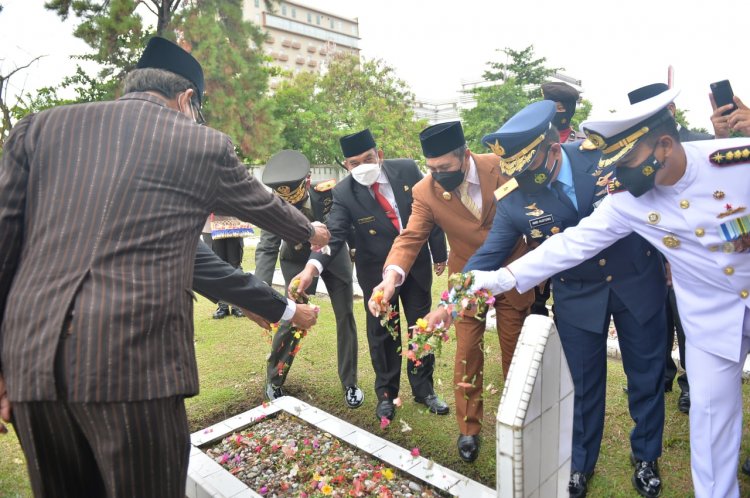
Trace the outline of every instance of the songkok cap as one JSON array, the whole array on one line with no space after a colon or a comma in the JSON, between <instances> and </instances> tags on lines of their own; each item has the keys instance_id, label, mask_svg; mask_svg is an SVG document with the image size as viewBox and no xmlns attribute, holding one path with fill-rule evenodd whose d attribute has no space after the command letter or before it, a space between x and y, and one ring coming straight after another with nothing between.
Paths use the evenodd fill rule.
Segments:
<instances>
[{"instance_id":1,"label":"songkok cap","mask_svg":"<svg viewBox=\"0 0 750 498\"><path fill-rule=\"evenodd\" d=\"M302 153L292 150L282 150L271 157L268 161L263 171L262 178L262 182L273 190L279 197L293 204L300 202L304 198L306 191L306 180L310 170L310 162Z\"/></svg>"},{"instance_id":2,"label":"songkok cap","mask_svg":"<svg viewBox=\"0 0 750 498\"><path fill-rule=\"evenodd\" d=\"M512 117L495 132L484 136L481 141L500 157L501 172L507 176L516 176L526 170L533 160L551 125L552 120L556 112L556 104L550 100L543 100L528 105Z\"/></svg>"},{"instance_id":3,"label":"songkok cap","mask_svg":"<svg viewBox=\"0 0 750 498\"><path fill-rule=\"evenodd\" d=\"M636 89L628 93L628 98L631 105L651 98L668 90L669 89L668 85L661 83L654 83Z\"/></svg>"},{"instance_id":4,"label":"songkok cap","mask_svg":"<svg viewBox=\"0 0 750 498\"><path fill-rule=\"evenodd\" d=\"M204 80L203 71L199 62L189 53L176 44L170 41L160 37L152 37L149 41L136 66L138 68L150 68L161 69L172 72L185 78L191 82L196 86L198 93L198 101L202 103L204 88Z\"/></svg>"},{"instance_id":5,"label":"songkok cap","mask_svg":"<svg viewBox=\"0 0 750 498\"><path fill-rule=\"evenodd\" d=\"M555 118L552 124L561 129L566 129L570 128L570 121L575 113L576 105L580 93L573 87L563 82L551 82L541 85L543 99L561 103L565 110L558 110Z\"/></svg>"},{"instance_id":6,"label":"songkok cap","mask_svg":"<svg viewBox=\"0 0 750 498\"><path fill-rule=\"evenodd\" d=\"M634 148L638 141L657 126L674 119L667 107L680 94L678 89L669 89L652 97L634 104L617 113L611 114L599 120L588 120L582 123L581 128L588 138L602 153L599 163L599 167L606 167L621 159Z\"/></svg>"},{"instance_id":7,"label":"songkok cap","mask_svg":"<svg viewBox=\"0 0 750 498\"><path fill-rule=\"evenodd\" d=\"M357 156L367 151L376 147L375 141L369 129L366 129L352 134L346 135L340 138L340 144L344 158L347 158Z\"/></svg>"},{"instance_id":8,"label":"songkok cap","mask_svg":"<svg viewBox=\"0 0 750 498\"><path fill-rule=\"evenodd\" d=\"M422 130L419 136L424 156L428 158L440 157L466 144L461 123L457 121L434 124Z\"/></svg>"},{"instance_id":9,"label":"songkok cap","mask_svg":"<svg viewBox=\"0 0 750 498\"><path fill-rule=\"evenodd\" d=\"M545 100L551 100L557 102L577 102L580 93L573 87L563 82L549 82L541 85L542 94Z\"/></svg>"}]
</instances>

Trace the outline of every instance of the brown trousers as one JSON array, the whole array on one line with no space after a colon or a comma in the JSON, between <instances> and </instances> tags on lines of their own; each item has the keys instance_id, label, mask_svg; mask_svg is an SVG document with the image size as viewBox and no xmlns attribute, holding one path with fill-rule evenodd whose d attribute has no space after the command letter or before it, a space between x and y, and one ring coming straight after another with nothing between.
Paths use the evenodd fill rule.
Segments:
<instances>
[{"instance_id":1,"label":"brown trousers","mask_svg":"<svg viewBox=\"0 0 750 498\"><path fill-rule=\"evenodd\" d=\"M13 402L13 423L25 455L32 489L35 497L123 497L184 498L190 449L189 430L183 396L175 396L150 400L136 401L91 403L67 401L67 381L70 373L67 368L65 333L58 347L54 368L58 401ZM62 328L68 331L69 321Z\"/></svg>"},{"instance_id":2,"label":"brown trousers","mask_svg":"<svg viewBox=\"0 0 750 498\"><path fill-rule=\"evenodd\" d=\"M14 424L26 457L31 486L35 497L184 497L190 448L188 424L182 396L145 401L112 403L70 403L62 401L40 402L18 402L13 404Z\"/></svg>"},{"instance_id":3,"label":"brown trousers","mask_svg":"<svg viewBox=\"0 0 750 498\"><path fill-rule=\"evenodd\" d=\"M454 373L455 399L456 413L460 433L464 435L477 435L481 430L483 415L483 383L485 322L472 318L460 319L455 325L457 338L457 346ZM529 313L529 309L519 311L510 304L505 296L498 296L495 301L496 321L501 350L503 377L507 379L508 372L524 320Z\"/></svg>"}]
</instances>

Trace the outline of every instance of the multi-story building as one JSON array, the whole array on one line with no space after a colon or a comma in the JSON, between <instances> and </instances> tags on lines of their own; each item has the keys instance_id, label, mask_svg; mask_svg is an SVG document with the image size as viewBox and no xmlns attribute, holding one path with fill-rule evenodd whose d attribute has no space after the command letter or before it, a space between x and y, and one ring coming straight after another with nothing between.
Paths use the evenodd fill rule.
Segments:
<instances>
[{"instance_id":1,"label":"multi-story building","mask_svg":"<svg viewBox=\"0 0 750 498\"><path fill-rule=\"evenodd\" d=\"M244 0L243 9L244 18L262 27L267 34L263 49L266 54L273 58L274 64L291 73L306 71L316 72L326 65L330 57L338 53L348 53L359 57L359 27L357 19L350 19L295 2L284 0L273 4L274 11L268 11L265 0ZM272 89L279 83L273 78L270 83Z\"/></svg>"},{"instance_id":2,"label":"multi-story building","mask_svg":"<svg viewBox=\"0 0 750 498\"><path fill-rule=\"evenodd\" d=\"M483 80L462 80L461 85L461 89L458 94L457 98L438 101L434 101L416 98L413 107L415 115L418 119L427 119L430 125L450 121L459 120L462 111L474 108L477 104L472 90L476 88L489 86L500 83L498 82ZM555 73L547 79L551 82L564 82L569 84L582 93L582 81L560 73Z\"/></svg>"}]
</instances>

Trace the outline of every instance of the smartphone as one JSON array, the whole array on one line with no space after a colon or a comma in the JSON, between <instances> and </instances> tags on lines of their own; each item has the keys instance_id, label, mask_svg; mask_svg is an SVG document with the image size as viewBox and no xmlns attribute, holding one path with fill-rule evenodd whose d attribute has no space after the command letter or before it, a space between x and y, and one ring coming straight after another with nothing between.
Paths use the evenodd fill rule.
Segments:
<instances>
[{"instance_id":1,"label":"smartphone","mask_svg":"<svg viewBox=\"0 0 750 498\"><path fill-rule=\"evenodd\" d=\"M722 115L727 115L737 109L737 107L733 100L734 95L730 84L729 80L724 80L712 83L711 82L710 86L717 108L730 104L734 106L729 110L724 112Z\"/></svg>"}]
</instances>

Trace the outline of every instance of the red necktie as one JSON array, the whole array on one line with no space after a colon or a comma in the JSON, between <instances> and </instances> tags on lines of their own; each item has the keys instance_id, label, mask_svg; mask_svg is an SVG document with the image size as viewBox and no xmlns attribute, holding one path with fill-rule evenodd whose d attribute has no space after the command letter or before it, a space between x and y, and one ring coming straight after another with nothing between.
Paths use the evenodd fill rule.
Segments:
<instances>
[{"instance_id":1,"label":"red necktie","mask_svg":"<svg viewBox=\"0 0 750 498\"><path fill-rule=\"evenodd\" d=\"M374 193L375 198L379 204L398 232L400 232L400 226L398 218L395 211L392 207L388 201L380 192L380 184L376 182L372 185L372 189Z\"/></svg>"}]
</instances>

